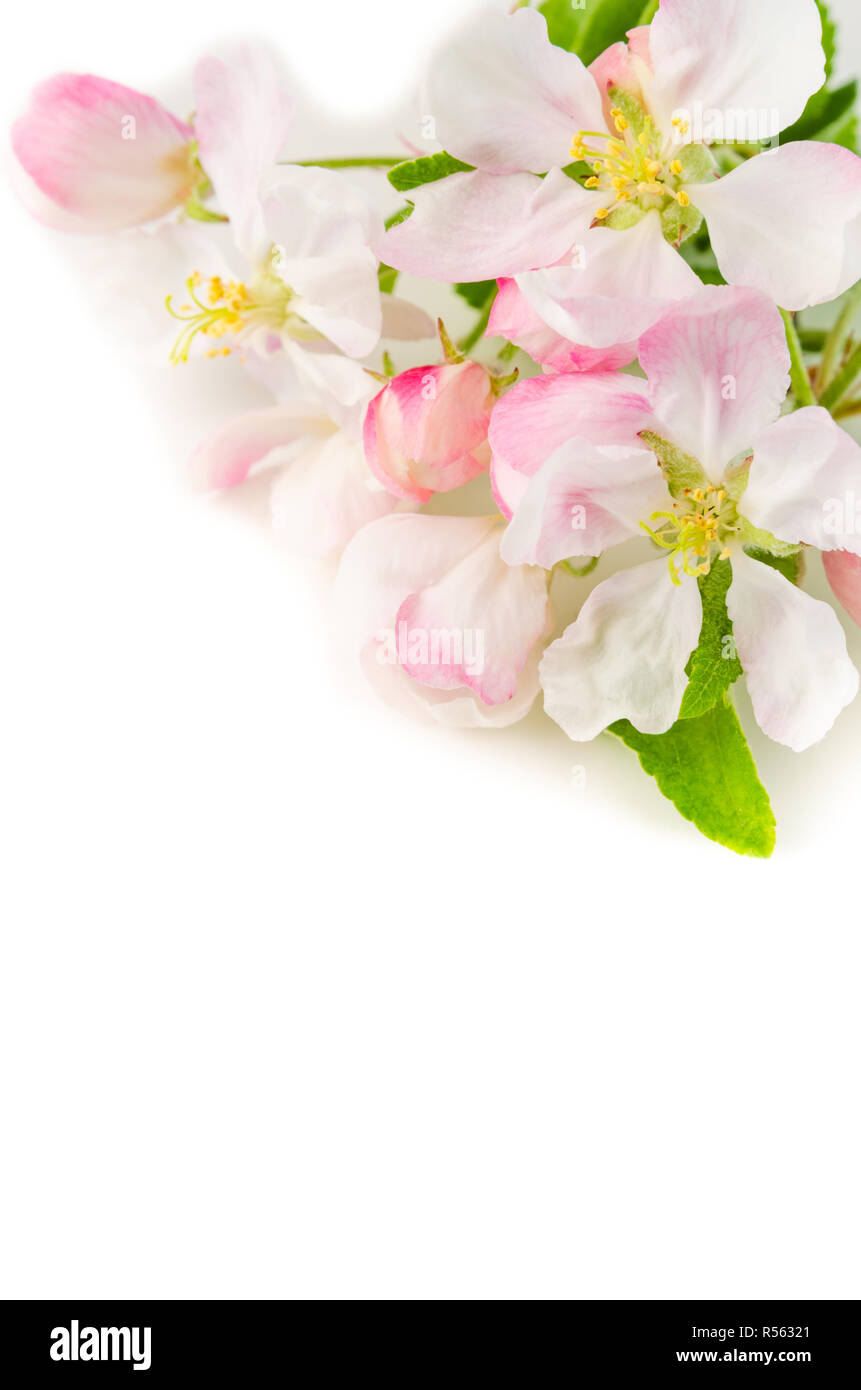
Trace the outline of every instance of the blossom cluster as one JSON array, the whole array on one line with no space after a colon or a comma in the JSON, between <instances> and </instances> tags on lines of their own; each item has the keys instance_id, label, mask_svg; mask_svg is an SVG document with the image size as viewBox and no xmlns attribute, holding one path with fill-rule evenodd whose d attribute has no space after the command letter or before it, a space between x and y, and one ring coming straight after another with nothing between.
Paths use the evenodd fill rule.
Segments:
<instances>
[{"instance_id":1,"label":"blossom cluster","mask_svg":"<svg viewBox=\"0 0 861 1390\"><path fill-rule=\"evenodd\" d=\"M542 692L546 713L577 743L610 731L636 752L661 789L704 834L736 851L765 857L773 849L775 821L732 703L731 689L743 676L760 729L796 753L821 741L859 689L838 611L804 590L806 558L819 550L834 594L850 618L861 624L861 450L844 426L860 409L861 352L851 332L861 277L861 160L855 152L854 84L832 86L834 30L819 0L594 0L588 7L549 0L485 17L438 53L426 78L431 150L302 162L291 148L294 104L269 53L251 45L199 61L194 73L193 116L182 120L153 98L102 78L62 73L38 86L12 132L16 185L32 215L58 231L111 238L111 259L139 299L166 362L224 357L265 384L273 403L229 421L193 451L191 477L204 490L235 488L262 469L270 475L272 524L300 549L341 556L334 592L343 640L383 698L453 726L502 728L526 716ZM396 291L402 272L456 291L478 318L463 342ZM566 627L552 598L555 584L574 590L579 612ZM397 344L431 343L421 365L397 370ZM391 215L353 171L371 168L392 201ZM837 300L830 329L813 328L801 315Z\"/></svg>"}]
</instances>

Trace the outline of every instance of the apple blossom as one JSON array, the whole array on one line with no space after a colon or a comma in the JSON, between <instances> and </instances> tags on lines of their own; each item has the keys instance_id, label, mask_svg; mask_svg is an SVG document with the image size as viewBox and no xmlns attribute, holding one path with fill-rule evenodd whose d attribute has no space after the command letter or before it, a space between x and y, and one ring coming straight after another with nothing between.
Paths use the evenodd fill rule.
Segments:
<instances>
[{"instance_id":1,"label":"apple blossom","mask_svg":"<svg viewBox=\"0 0 861 1390\"><path fill-rule=\"evenodd\" d=\"M365 526L345 548L336 582L335 599L343 639L375 689L392 704L409 706L416 702L438 722L465 727L504 727L527 714L538 692L538 660L552 625L546 572L533 566L509 567L498 554L504 524L499 517L393 515Z\"/></svg>"},{"instance_id":2,"label":"apple blossom","mask_svg":"<svg viewBox=\"0 0 861 1390\"><path fill-rule=\"evenodd\" d=\"M192 485L204 490L228 489L242 484L253 473L267 471L271 474L270 505L274 531L294 548L306 554L321 556L340 550L362 526L393 511L398 501L374 482L365 460L361 429L363 413L376 388L375 380L354 361L347 366L355 376L355 405L347 409L330 398L293 394L275 405L238 416L217 430L196 449L191 461Z\"/></svg>"},{"instance_id":3,"label":"apple blossom","mask_svg":"<svg viewBox=\"0 0 861 1390\"><path fill-rule=\"evenodd\" d=\"M586 69L578 57L550 44L543 15L529 8L483 21L442 55L430 72L428 99L440 140L451 155L476 167L412 190L413 214L388 233L381 253L390 264L420 275L455 280L513 276L532 308L552 331L580 346L603 350L638 338L669 305L697 289L697 276L675 250L706 218L720 269L727 281L758 288L790 310L836 298L861 276L861 161L848 149L819 142L796 142L754 157L719 179L711 151L712 127L700 131L694 119L704 108L729 121L752 107L761 117L755 139L768 142L796 121L824 78L821 21L814 0L730 0L663 0L648 30L637 29ZM573 159L591 166L584 187L561 172Z\"/></svg>"},{"instance_id":4,"label":"apple blossom","mask_svg":"<svg viewBox=\"0 0 861 1390\"><path fill-rule=\"evenodd\" d=\"M489 469L490 449L487 437L491 414L496 398L493 379L485 367L473 361L461 360L434 366L415 367L393 378L372 401L365 419L364 440L368 465L375 476L394 496L425 503L435 491L448 492Z\"/></svg>"},{"instance_id":5,"label":"apple blossom","mask_svg":"<svg viewBox=\"0 0 861 1390\"><path fill-rule=\"evenodd\" d=\"M552 565L571 553L595 556L644 530L667 555L607 579L592 592L577 620L544 656L541 676L547 710L573 739L588 739L622 717L646 734L666 732L676 720L687 682L685 667L700 637L702 602L698 582L717 564L731 561L732 577L726 600L736 645L759 724L769 736L800 752L822 738L857 692L859 676L848 658L844 634L831 608L809 597L766 563L750 557L750 548L786 556L804 544L861 555L861 537L829 525L828 499L861 493L861 449L822 408L810 407L777 419L787 392L789 359L779 313L764 296L753 290L707 287L670 311L640 341L640 361L649 378L645 395L632 395L608 430L591 400L594 384L582 378L586 409L574 414L576 437L558 447L527 480L502 543L502 554L510 563Z\"/></svg>"},{"instance_id":6,"label":"apple blossom","mask_svg":"<svg viewBox=\"0 0 861 1390\"><path fill-rule=\"evenodd\" d=\"M153 98L117 83L96 76L61 73L40 84L31 95L29 108L12 127L11 144L19 169L14 182L26 206L40 220L61 230L86 233L113 231L158 219L187 202L202 174L196 163L192 129Z\"/></svg>"}]
</instances>

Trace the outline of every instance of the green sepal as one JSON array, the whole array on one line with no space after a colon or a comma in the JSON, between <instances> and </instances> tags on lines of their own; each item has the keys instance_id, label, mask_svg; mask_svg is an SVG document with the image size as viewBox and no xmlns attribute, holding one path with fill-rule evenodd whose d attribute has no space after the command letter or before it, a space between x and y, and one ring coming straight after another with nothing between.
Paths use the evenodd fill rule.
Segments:
<instances>
[{"instance_id":1,"label":"green sepal","mask_svg":"<svg viewBox=\"0 0 861 1390\"><path fill-rule=\"evenodd\" d=\"M414 210L414 204L407 204L388 217L385 222L385 229L388 231L407 220L412 214Z\"/></svg>"},{"instance_id":2,"label":"green sepal","mask_svg":"<svg viewBox=\"0 0 861 1390\"><path fill-rule=\"evenodd\" d=\"M784 576L788 581L797 586L802 583L806 572L806 555L804 549L799 549L788 555L776 555L752 546L747 546L744 551L749 557L772 567Z\"/></svg>"},{"instance_id":3,"label":"green sepal","mask_svg":"<svg viewBox=\"0 0 861 1390\"><path fill-rule=\"evenodd\" d=\"M665 240L678 247L700 230L704 220L703 213L692 203L685 207L680 206L677 202L671 201L661 214L662 229Z\"/></svg>"},{"instance_id":4,"label":"green sepal","mask_svg":"<svg viewBox=\"0 0 861 1390\"><path fill-rule=\"evenodd\" d=\"M801 547L796 543L791 543L782 541L766 530L756 527L742 515L739 519L739 539L745 548L749 547L766 553L773 557L784 558L796 555Z\"/></svg>"},{"instance_id":5,"label":"green sepal","mask_svg":"<svg viewBox=\"0 0 861 1390\"><path fill-rule=\"evenodd\" d=\"M608 729L636 753L645 772L655 778L660 791L704 836L739 854L768 859L775 846L776 820L736 713L726 693L704 715L678 721L665 735L643 735L627 721L618 722Z\"/></svg>"},{"instance_id":6,"label":"green sepal","mask_svg":"<svg viewBox=\"0 0 861 1390\"><path fill-rule=\"evenodd\" d=\"M703 620L699 642L686 668L689 683L682 701L679 719L699 718L721 699L743 672L735 650L732 624L727 611L726 597L732 578L731 564L727 561L718 561L712 565L708 575L700 577L698 582L703 606Z\"/></svg>"},{"instance_id":7,"label":"green sepal","mask_svg":"<svg viewBox=\"0 0 861 1390\"><path fill-rule=\"evenodd\" d=\"M383 263L378 266L378 277L380 292L386 294L393 294L399 275L398 270Z\"/></svg>"},{"instance_id":8,"label":"green sepal","mask_svg":"<svg viewBox=\"0 0 861 1390\"><path fill-rule=\"evenodd\" d=\"M402 192L406 192L429 183L438 181L455 173L472 171L475 167L454 158L445 152L429 156L425 156L410 160L396 166L388 172L388 179L394 188Z\"/></svg>"},{"instance_id":9,"label":"green sepal","mask_svg":"<svg viewBox=\"0 0 861 1390\"><path fill-rule=\"evenodd\" d=\"M639 436L655 454L661 466L671 495L677 499L683 497L686 489L708 488L708 480L700 462L668 441L650 431L640 431Z\"/></svg>"},{"instance_id":10,"label":"green sepal","mask_svg":"<svg viewBox=\"0 0 861 1390\"><path fill-rule=\"evenodd\" d=\"M576 578L584 578L590 575L597 567L601 557L596 555L595 557L580 557L584 563L576 564L570 559L563 560L560 565L566 572Z\"/></svg>"},{"instance_id":11,"label":"green sepal","mask_svg":"<svg viewBox=\"0 0 861 1390\"><path fill-rule=\"evenodd\" d=\"M635 202L622 202L612 209L609 215L601 224L614 230L627 230L639 224L646 215L647 210Z\"/></svg>"},{"instance_id":12,"label":"green sepal","mask_svg":"<svg viewBox=\"0 0 861 1390\"><path fill-rule=\"evenodd\" d=\"M186 201L184 205L184 212L188 218L205 223L225 223L229 221L228 216L213 211L204 205L194 193Z\"/></svg>"}]
</instances>

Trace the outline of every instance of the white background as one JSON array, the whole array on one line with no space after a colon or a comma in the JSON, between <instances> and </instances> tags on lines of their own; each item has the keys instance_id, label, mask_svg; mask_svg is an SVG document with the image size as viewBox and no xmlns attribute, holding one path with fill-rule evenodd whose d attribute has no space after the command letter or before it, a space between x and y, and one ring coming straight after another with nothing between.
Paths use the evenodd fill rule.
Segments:
<instances>
[{"instance_id":1,"label":"white background","mask_svg":"<svg viewBox=\"0 0 861 1390\"><path fill-rule=\"evenodd\" d=\"M134 368L90 310L68 241L36 228L4 192L2 601L4 869L2 879L0 1254L3 1297L89 1296L493 1299L859 1297L859 702L825 744L801 757L766 742L741 709L781 826L778 852L769 864L740 860L699 838L611 739L580 749L539 713L506 734L462 735L411 725L344 684L331 652L327 568L285 556L258 520L259 497L196 502L183 491L183 461L198 438L252 396L222 364L167 370ZM0 47L6 124L34 82L60 68L97 72L190 107L190 65L213 42L254 34L272 40L294 77L302 109L295 154L398 151L394 130L415 136L417 70L465 0L298 3L85 0L18 7L14 41ZM843 69L861 67L858 15L847 24Z\"/></svg>"}]
</instances>

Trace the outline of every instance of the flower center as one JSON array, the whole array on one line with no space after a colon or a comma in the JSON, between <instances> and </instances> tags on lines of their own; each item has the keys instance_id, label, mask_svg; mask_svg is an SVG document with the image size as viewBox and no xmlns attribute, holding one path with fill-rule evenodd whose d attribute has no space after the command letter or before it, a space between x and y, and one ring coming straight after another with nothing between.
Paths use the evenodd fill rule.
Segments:
<instances>
[{"instance_id":1,"label":"flower center","mask_svg":"<svg viewBox=\"0 0 861 1390\"><path fill-rule=\"evenodd\" d=\"M197 270L185 282L189 300L178 309L174 307L173 296L167 296L166 305L169 313L184 325L170 353L172 363L187 362L192 344L199 334L210 340L230 339L230 344L208 348L206 357L229 356L246 336L258 329L267 328L287 333L292 337L310 341L322 336L289 308L295 292L276 274L274 257L270 257L270 262L248 287L240 281L224 281L218 276L206 278Z\"/></svg>"},{"instance_id":2,"label":"flower center","mask_svg":"<svg viewBox=\"0 0 861 1390\"><path fill-rule=\"evenodd\" d=\"M671 580L678 586L681 582L681 575L696 577L708 575L715 557L722 560L730 557L729 543L739 530L737 506L724 488L711 487L693 489L685 488L682 501L674 503L674 511L659 511L652 514L649 521L661 523L657 528L640 521L640 526L661 549L669 552L668 563Z\"/></svg>"},{"instance_id":3,"label":"flower center","mask_svg":"<svg viewBox=\"0 0 861 1390\"><path fill-rule=\"evenodd\" d=\"M635 203L645 211L664 208L671 199L682 208L690 207L690 196L677 186L684 173L682 164L677 158L664 158L662 138L648 115L636 124L642 127L637 132L620 107L614 106L611 112L618 138L604 132L579 131L571 147L572 159L585 161L594 172L585 183L586 188L606 190L610 196L606 205L598 209L595 217L603 222L620 204Z\"/></svg>"}]
</instances>

